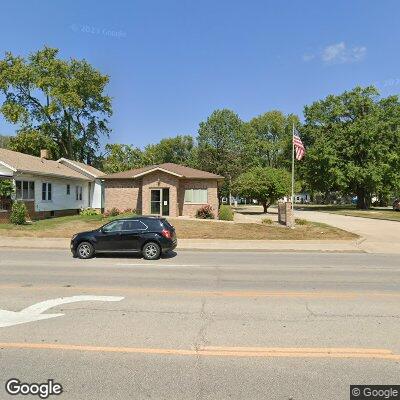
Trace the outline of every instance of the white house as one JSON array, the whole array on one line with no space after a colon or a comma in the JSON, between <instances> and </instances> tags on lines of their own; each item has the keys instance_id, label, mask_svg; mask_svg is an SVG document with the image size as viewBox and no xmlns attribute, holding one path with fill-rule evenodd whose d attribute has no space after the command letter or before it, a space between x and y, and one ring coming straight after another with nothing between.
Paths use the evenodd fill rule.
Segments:
<instances>
[{"instance_id":1,"label":"white house","mask_svg":"<svg viewBox=\"0 0 400 400\"><path fill-rule=\"evenodd\" d=\"M42 151L41 158L0 148L0 179L10 179L14 182L15 190L14 199L24 201L31 217L35 219L44 218L52 216L70 215L78 213L80 209L89 208L102 209L104 204L102 182L98 177L104 173L86 164L62 158L56 161L48 160L46 151ZM9 211L9 202L3 200L0 204L0 220L5 220Z\"/></svg>"},{"instance_id":2,"label":"white house","mask_svg":"<svg viewBox=\"0 0 400 400\"><path fill-rule=\"evenodd\" d=\"M311 199L310 195L308 193L304 192L305 193L296 193L294 196L294 203L300 203L305 204L310 203ZM284 196L281 200L285 202L290 201L291 201L291 197L289 196Z\"/></svg>"}]
</instances>

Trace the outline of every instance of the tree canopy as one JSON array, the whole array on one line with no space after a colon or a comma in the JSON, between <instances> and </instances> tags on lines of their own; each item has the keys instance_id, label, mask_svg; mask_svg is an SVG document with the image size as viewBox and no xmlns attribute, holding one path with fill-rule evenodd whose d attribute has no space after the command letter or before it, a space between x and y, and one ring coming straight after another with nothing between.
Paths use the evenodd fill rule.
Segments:
<instances>
[{"instance_id":1,"label":"tree canopy","mask_svg":"<svg viewBox=\"0 0 400 400\"><path fill-rule=\"evenodd\" d=\"M111 98L103 93L109 80L108 76L103 75L84 60L71 59L67 61L58 58L58 49L46 47L32 54L25 59L8 52L4 59L0 60L0 90L4 95L5 99L0 108L0 112L8 122L16 124L23 130L38 130L56 143L60 155L72 159L90 162L99 148L99 140L102 135L108 135L109 131L107 118L112 115Z\"/></svg>"},{"instance_id":2,"label":"tree canopy","mask_svg":"<svg viewBox=\"0 0 400 400\"><path fill-rule=\"evenodd\" d=\"M142 151L138 148L130 145L118 144L107 144L105 147L106 154L103 159L102 168L105 173L113 173L141 167L144 165Z\"/></svg>"},{"instance_id":3,"label":"tree canopy","mask_svg":"<svg viewBox=\"0 0 400 400\"><path fill-rule=\"evenodd\" d=\"M292 114L287 115L277 110L273 110L260 115L245 123L242 136L243 147L244 149L243 154L244 164L248 166L257 166L279 168L289 168L291 159L291 150L293 123L297 129L299 126L299 121L298 117Z\"/></svg>"},{"instance_id":4,"label":"tree canopy","mask_svg":"<svg viewBox=\"0 0 400 400\"><path fill-rule=\"evenodd\" d=\"M303 128L303 134L308 150L301 173L311 189L325 192L338 190L345 194L357 194L357 208L366 208L370 206L372 195L388 196L390 190L398 190L400 185L400 178L398 173L400 166L400 104L397 95L381 99L375 87L357 88L339 95L331 95L304 108L305 124Z\"/></svg>"},{"instance_id":5,"label":"tree canopy","mask_svg":"<svg viewBox=\"0 0 400 400\"><path fill-rule=\"evenodd\" d=\"M0 135L0 148L8 148L8 146L11 136L4 135Z\"/></svg>"},{"instance_id":6,"label":"tree canopy","mask_svg":"<svg viewBox=\"0 0 400 400\"><path fill-rule=\"evenodd\" d=\"M143 152L143 162L148 165L165 163L168 162L190 166L194 163L194 138L189 135L176 135L178 136L162 139L160 142L146 146Z\"/></svg>"},{"instance_id":7,"label":"tree canopy","mask_svg":"<svg viewBox=\"0 0 400 400\"><path fill-rule=\"evenodd\" d=\"M239 176L233 183L233 192L236 194L244 197L258 200L263 206L264 212L267 212L269 206L281 198L290 193L291 189L291 176L289 172L283 169L267 167L253 167Z\"/></svg>"},{"instance_id":8,"label":"tree canopy","mask_svg":"<svg viewBox=\"0 0 400 400\"><path fill-rule=\"evenodd\" d=\"M207 171L221 175L225 177L224 188L225 196L229 193L232 180L241 172L241 159L240 155L242 150L240 139L243 123L237 114L230 110L226 109L216 110L208 117L206 121L200 123L198 133L198 141L197 158L199 167Z\"/></svg>"},{"instance_id":9,"label":"tree canopy","mask_svg":"<svg viewBox=\"0 0 400 400\"><path fill-rule=\"evenodd\" d=\"M59 150L55 142L50 138L44 134L39 131L33 130L20 131L16 136L10 138L8 145L8 148L11 150L28 154L39 157L40 155L41 149L45 149L49 150L51 159L58 159L60 155Z\"/></svg>"}]
</instances>

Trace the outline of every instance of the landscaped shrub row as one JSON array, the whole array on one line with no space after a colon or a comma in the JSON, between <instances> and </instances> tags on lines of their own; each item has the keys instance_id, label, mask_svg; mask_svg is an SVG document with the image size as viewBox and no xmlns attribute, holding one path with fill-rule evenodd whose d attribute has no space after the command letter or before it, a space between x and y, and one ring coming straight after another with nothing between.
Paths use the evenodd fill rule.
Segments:
<instances>
[{"instance_id":1,"label":"landscaped shrub row","mask_svg":"<svg viewBox=\"0 0 400 400\"><path fill-rule=\"evenodd\" d=\"M229 221L233 221L234 217L234 214L231 207L228 205L221 205L220 207L219 214L219 218L220 220Z\"/></svg>"},{"instance_id":2,"label":"landscaped shrub row","mask_svg":"<svg viewBox=\"0 0 400 400\"><path fill-rule=\"evenodd\" d=\"M137 215L136 210L134 209L126 209L122 211L114 207L114 208L111 209L104 212L103 216L107 218L110 217L114 217L120 215Z\"/></svg>"},{"instance_id":3,"label":"landscaped shrub row","mask_svg":"<svg viewBox=\"0 0 400 400\"><path fill-rule=\"evenodd\" d=\"M22 225L25 224L28 216L27 214L27 210L26 206L23 202L17 201L15 201L12 206L10 217L10 221L14 224L18 225Z\"/></svg>"},{"instance_id":4,"label":"landscaped shrub row","mask_svg":"<svg viewBox=\"0 0 400 400\"><path fill-rule=\"evenodd\" d=\"M196 214L196 218L203 219L214 219L215 217L212 207L209 205L204 205L197 210Z\"/></svg>"}]
</instances>

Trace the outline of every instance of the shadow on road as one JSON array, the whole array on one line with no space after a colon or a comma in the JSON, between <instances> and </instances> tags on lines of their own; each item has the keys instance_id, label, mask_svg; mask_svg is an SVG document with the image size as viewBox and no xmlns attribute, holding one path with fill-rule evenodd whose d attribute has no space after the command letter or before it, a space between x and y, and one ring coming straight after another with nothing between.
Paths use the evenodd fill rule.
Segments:
<instances>
[{"instance_id":1,"label":"shadow on road","mask_svg":"<svg viewBox=\"0 0 400 400\"><path fill-rule=\"evenodd\" d=\"M95 255L95 258L102 259L107 259L111 258L114 259L118 258L131 259L143 259L142 255L138 253L128 253L123 252L119 253L103 253ZM169 259L173 258L177 256L177 254L174 250L169 252L161 255L161 259Z\"/></svg>"}]
</instances>

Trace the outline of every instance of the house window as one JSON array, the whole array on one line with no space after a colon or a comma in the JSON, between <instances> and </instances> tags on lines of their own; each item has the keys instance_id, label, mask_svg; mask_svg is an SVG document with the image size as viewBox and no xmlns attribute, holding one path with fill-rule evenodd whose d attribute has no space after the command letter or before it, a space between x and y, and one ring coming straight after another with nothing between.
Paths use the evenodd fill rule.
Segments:
<instances>
[{"instance_id":1,"label":"house window","mask_svg":"<svg viewBox=\"0 0 400 400\"><path fill-rule=\"evenodd\" d=\"M66 186L66 194L69 195L70 195L70 186L68 183Z\"/></svg>"},{"instance_id":2,"label":"house window","mask_svg":"<svg viewBox=\"0 0 400 400\"><path fill-rule=\"evenodd\" d=\"M208 201L208 190L206 189L186 189L185 192L184 202L187 203L202 204L206 204Z\"/></svg>"},{"instance_id":3,"label":"house window","mask_svg":"<svg viewBox=\"0 0 400 400\"><path fill-rule=\"evenodd\" d=\"M76 186L76 201L81 201L82 199L82 186Z\"/></svg>"},{"instance_id":4,"label":"house window","mask_svg":"<svg viewBox=\"0 0 400 400\"><path fill-rule=\"evenodd\" d=\"M35 196L34 192L34 181L23 181L17 180L16 183L16 199L19 200L34 200Z\"/></svg>"},{"instance_id":5,"label":"house window","mask_svg":"<svg viewBox=\"0 0 400 400\"><path fill-rule=\"evenodd\" d=\"M52 185L51 183L43 182L42 185L42 201L51 201L52 199Z\"/></svg>"}]
</instances>

